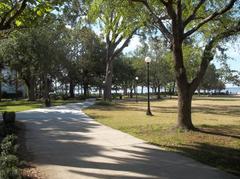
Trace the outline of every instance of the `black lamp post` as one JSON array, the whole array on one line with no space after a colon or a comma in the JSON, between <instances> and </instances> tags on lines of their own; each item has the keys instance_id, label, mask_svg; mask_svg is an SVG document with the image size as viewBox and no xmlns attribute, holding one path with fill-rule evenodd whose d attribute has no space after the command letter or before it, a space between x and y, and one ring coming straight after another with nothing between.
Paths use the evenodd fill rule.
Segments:
<instances>
[{"instance_id":1,"label":"black lamp post","mask_svg":"<svg viewBox=\"0 0 240 179\"><path fill-rule=\"evenodd\" d=\"M153 116L152 112L151 114L150 103L150 92L149 88L150 84L149 75L149 65L151 61L151 58L150 57L146 57L145 60L145 61L147 64L147 85L148 99L148 105L146 115Z\"/></svg>"},{"instance_id":2,"label":"black lamp post","mask_svg":"<svg viewBox=\"0 0 240 179\"><path fill-rule=\"evenodd\" d=\"M136 76L135 79L136 80L135 87L136 98L136 102L138 102L138 98L137 100L138 95L137 97L138 93L137 89L138 81L139 77Z\"/></svg>"}]
</instances>

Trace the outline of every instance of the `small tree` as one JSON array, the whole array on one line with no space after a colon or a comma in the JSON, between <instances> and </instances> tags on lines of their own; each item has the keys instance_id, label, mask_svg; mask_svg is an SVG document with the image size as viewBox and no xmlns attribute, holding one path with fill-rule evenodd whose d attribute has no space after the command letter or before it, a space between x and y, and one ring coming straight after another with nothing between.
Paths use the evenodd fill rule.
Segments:
<instances>
[{"instance_id":1,"label":"small tree","mask_svg":"<svg viewBox=\"0 0 240 179\"><path fill-rule=\"evenodd\" d=\"M106 43L106 70L105 79L104 96L104 100L111 100L112 81L113 75L113 62L116 57L127 47L130 41L139 28L143 26L144 18L133 15L134 11L130 9L126 12L124 7L128 6L128 3L121 1L116 2L109 0L94 0L91 4L89 15L95 22L99 22L101 29L103 35Z\"/></svg>"}]
</instances>

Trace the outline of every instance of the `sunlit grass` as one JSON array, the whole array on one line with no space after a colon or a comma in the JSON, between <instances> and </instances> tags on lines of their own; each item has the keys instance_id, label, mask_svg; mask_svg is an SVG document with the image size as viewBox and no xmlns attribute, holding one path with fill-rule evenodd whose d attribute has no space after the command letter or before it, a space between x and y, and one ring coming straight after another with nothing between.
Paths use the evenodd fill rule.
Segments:
<instances>
[{"instance_id":1,"label":"sunlit grass","mask_svg":"<svg viewBox=\"0 0 240 179\"><path fill-rule=\"evenodd\" d=\"M11 111L18 112L28 110L39 108L45 107L43 101L35 101L33 102L25 100L18 100L16 101L1 101L0 104L0 112L7 111ZM51 101L53 106L57 106L62 105L69 103L73 103L80 102L80 100L76 100L72 99L73 100L53 100Z\"/></svg>"},{"instance_id":2,"label":"sunlit grass","mask_svg":"<svg viewBox=\"0 0 240 179\"><path fill-rule=\"evenodd\" d=\"M146 102L119 102L111 106L105 106L97 105L85 110L88 115L94 118L98 121L113 128L123 131L154 144L159 145L168 150L179 152L192 157L200 161L228 171L240 175L240 110L240 98L210 97L195 97L193 101L193 108L192 112L193 122L195 126L204 132L183 132L175 130L177 114L177 99L167 99L160 101L151 102L153 117L146 116Z\"/></svg>"}]
</instances>

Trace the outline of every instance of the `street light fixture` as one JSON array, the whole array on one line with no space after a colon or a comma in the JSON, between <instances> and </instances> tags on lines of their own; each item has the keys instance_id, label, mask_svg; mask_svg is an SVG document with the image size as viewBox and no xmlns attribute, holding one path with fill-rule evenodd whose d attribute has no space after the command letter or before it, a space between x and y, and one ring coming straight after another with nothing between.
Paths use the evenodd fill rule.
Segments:
<instances>
[{"instance_id":1,"label":"street light fixture","mask_svg":"<svg viewBox=\"0 0 240 179\"><path fill-rule=\"evenodd\" d=\"M135 78L136 82L135 86L136 85L135 89L136 97L136 102L138 102L137 96L138 94L137 87L138 83L137 83L139 79L139 77L137 76Z\"/></svg>"},{"instance_id":2,"label":"street light fixture","mask_svg":"<svg viewBox=\"0 0 240 179\"><path fill-rule=\"evenodd\" d=\"M149 80L150 82L149 77L149 65L151 61L151 58L150 57L146 57L145 60L145 61L147 64L147 85L148 99L148 105L146 115L153 116L152 112L151 114L150 103L150 91L149 88L150 84Z\"/></svg>"}]
</instances>

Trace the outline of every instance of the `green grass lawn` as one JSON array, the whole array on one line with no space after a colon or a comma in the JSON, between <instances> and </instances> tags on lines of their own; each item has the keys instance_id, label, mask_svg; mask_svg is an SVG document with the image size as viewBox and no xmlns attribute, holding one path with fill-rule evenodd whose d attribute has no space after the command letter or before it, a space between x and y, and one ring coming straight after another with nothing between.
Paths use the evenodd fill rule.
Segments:
<instances>
[{"instance_id":1,"label":"green grass lawn","mask_svg":"<svg viewBox=\"0 0 240 179\"><path fill-rule=\"evenodd\" d=\"M118 102L111 105L96 105L90 108L84 110L88 115L94 118L98 121L113 128L126 132L132 135L145 140L153 144L161 146L166 150L171 150L191 157L199 161L235 174L240 176L240 98L226 97L195 97L193 101L193 111L192 109L193 123L203 132L184 132L173 130L176 124L177 110L177 99L164 99L166 100L152 102L152 112L154 116L146 116L146 102L140 102L136 103L132 101Z\"/></svg>"},{"instance_id":2,"label":"green grass lawn","mask_svg":"<svg viewBox=\"0 0 240 179\"><path fill-rule=\"evenodd\" d=\"M17 112L21 111L30 110L32 109L44 107L44 105L42 101L37 101L33 102L25 100L19 100L15 101L1 101L0 104L0 112L7 111L12 111ZM69 103L73 103L80 102L80 100L70 99L72 100L53 100L51 101L53 106L57 106L62 105Z\"/></svg>"}]
</instances>

